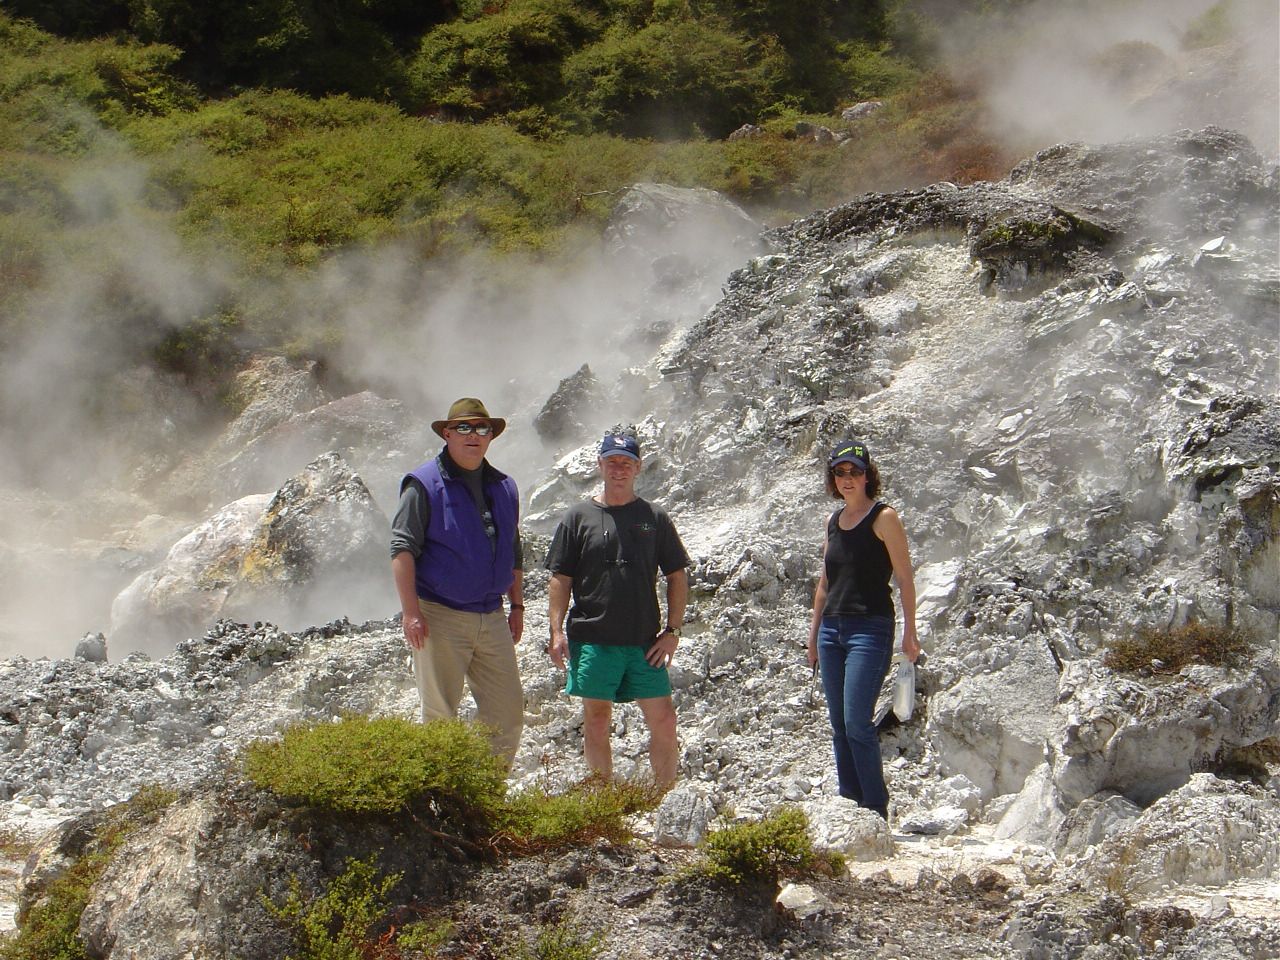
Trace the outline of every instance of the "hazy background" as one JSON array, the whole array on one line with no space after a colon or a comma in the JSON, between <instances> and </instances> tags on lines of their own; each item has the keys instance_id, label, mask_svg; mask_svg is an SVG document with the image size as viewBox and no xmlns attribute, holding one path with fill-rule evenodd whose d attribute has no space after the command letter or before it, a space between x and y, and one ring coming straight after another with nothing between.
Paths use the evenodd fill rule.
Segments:
<instances>
[{"instance_id":1,"label":"hazy background","mask_svg":"<svg viewBox=\"0 0 1280 960\"><path fill-rule=\"evenodd\" d=\"M200 451L232 415L219 397L198 395L144 359L166 334L229 304L252 303L300 328L321 331L330 381L404 401L425 420L438 419L457 396L476 395L513 424L491 457L530 490L560 452L539 442L529 423L558 382L587 362L603 382L649 357L665 335L694 321L715 299L724 276L744 259L738 236L703 230L666 240L662 250L609 250L603 240L562 257L501 256L478 245L467 256L424 264L413 249L395 244L349 250L313 270L266 282L228 254L192 251L147 200L149 168L109 134L98 130L70 185L75 229L52 258L51 281L13 305L0 358L0 655L66 656L84 631L106 629L109 600L131 576L129 555L143 542L170 542L202 517L158 516L147 490L188 452ZM945 61L956 76L984 91L994 135L1024 153L1067 139L1097 142L1211 123L1245 130L1265 157L1276 157L1280 83L1277 3L1247 0L1230 5L1232 44L1186 53L1179 45L1188 25L1213 5L1205 0L1130 3L1040 3L1000 22L955 21L943 36ZM689 267L683 286L659 283L652 261L674 243ZM630 409L598 411L602 423L643 417L643 391ZM343 598L334 597L332 616L343 614ZM396 610L389 581L387 615Z\"/></svg>"},{"instance_id":2,"label":"hazy background","mask_svg":"<svg viewBox=\"0 0 1280 960\"><path fill-rule=\"evenodd\" d=\"M1137 0L1127 3L1045 0L1016 11L994 29L992 23L959 22L940 37L949 68L958 76L977 81L990 108L994 133L1015 148L1071 140L1104 142L1214 123L1246 133L1264 156L1276 157L1280 104L1280 6L1270 0L1235 0L1225 5L1206 0ZM1222 12L1221 29L1232 37L1228 44L1202 49L1183 50L1189 27L1215 6Z\"/></svg>"}]
</instances>

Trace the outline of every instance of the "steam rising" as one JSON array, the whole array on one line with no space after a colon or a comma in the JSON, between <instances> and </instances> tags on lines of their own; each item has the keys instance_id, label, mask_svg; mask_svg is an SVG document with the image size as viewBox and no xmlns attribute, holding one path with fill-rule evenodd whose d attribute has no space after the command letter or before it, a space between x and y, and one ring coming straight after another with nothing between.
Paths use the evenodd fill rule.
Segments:
<instances>
[{"instance_id":1,"label":"steam rising","mask_svg":"<svg viewBox=\"0 0 1280 960\"><path fill-rule=\"evenodd\" d=\"M0 356L0 655L67 656L82 632L105 629L109 599L137 573L142 556L155 558L201 517L158 517L148 491L186 456L202 450L226 418L212 397L196 397L179 377L157 373L150 353L171 333L232 304L265 304L299 328L323 331L335 379L405 401L424 421L438 418L456 396L476 395L513 426L492 450L493 460L530 488L556 455L538 441L529 423L558 381L586 362L606 383L625 367L645 362L668 331L692 321L714 301L723 277L747 257L733 231L706 228L661 242L683 256L687 275L664 284L654 276L652 252L595 248L548 262L478 250L444 265L423 265L412 250L396 246L347 252L303 279L265 287L225 257L193 251L147 200L148 169L104 133L63 191L71 199L61 248L45 251L37 286L21 298L9 295ZM1214 5L1208 0L1136 0L1130 3L1039 3L1022 9L996 41L990 23L949 25L945 55L956 71L985 90L996 129L1017 150L1035 149L1069 138L1097 142L1211 122L1245 131L1264 154L1275 154L1280 77L1276 4L1270 0L1239 0L1226 5L1232 38L1214 49L1183 50L1187 27ZM600 410L601 424L643 419L645 398L639 393L633 409ZM345 598L333 596L328 615L343 615ZM406 470L430 451L406 451ZM388 615L395 610L388 577Z\"/></svg>"},{"instance_id":2,"label":"steam rising","mask_svg":"<svg viewBox=\"0 0 1280 960\"><path fill-rule=\"evenodd\" d=\"M528 489L557 455L539 441L530 423L559 381L587 362L605 383L626 366L645 362L667 332L696 318L714 302L724 275L744 259L742 229L703 223L662 240L666 263L682 263L685 272L662 283L653 270L654 252L626 242L594 245L550 260L496 255L481 248L444 264L423 264L407 246L352 250L310 273L266 285L225 260L197 254L146 201L147 169L106 138L65 187L74 204L64 246L44 259L41 282L15 306L0 364L0 493L9 507L0 523L0 654L67 656L83 632L106 629L109 600L204 516L141 518L174 509L150 499L172 469L206 448L229 414L213 397L194 396L182 377L157 372L153 351L171 334L226 307L249 304L282 317L324 350L331 382L403 401L424 422L439 418L459 395L476 395L513 425L490 455ZM369 597L344 598L331 589L313 607L316 622L370 608ZM640 418L643 410L601 410L601 419ZM404 451L406 471L435 451ZM373 490L379 504L390 510L395 491ZM384 616L397 609L388 574ZM113 645L113 659L128 651Z\"/></svg>"},{"instance_id":3,"label":"steam rising","mask_svg":"<svg viewBox=\"0 0 1280 960\"><path fill-rule=\"evenodd\" d=\"M995 132L1018 153L1069 139L1099 143L1213 124L1245 132L1262 154L1275 156L1280 119L1280 10L1272 0L1136 0L1113 2L1044 0L1019 8L995 27L989 20L956 22L943 32L944 56L957 76L977 82L988 104ZM1187 49L1191 30L1207 12L1211 23L1221 25L1223 36L1210 36L1214 43Z\"/></svg>"}]
</instances>

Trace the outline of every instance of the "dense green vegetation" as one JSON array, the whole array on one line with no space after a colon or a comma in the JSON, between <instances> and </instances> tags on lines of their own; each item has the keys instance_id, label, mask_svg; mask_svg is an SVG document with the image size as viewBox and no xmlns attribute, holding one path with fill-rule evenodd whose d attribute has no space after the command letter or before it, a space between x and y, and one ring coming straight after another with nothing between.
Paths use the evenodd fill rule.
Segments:
<instances>
[{"instance_id":1,"label":"dense green vegetation","mask_svg":"<svg viewBox=\"0 0 1280 960\"><path fill-rule=\"evenodd\" d=\"M953 157L935 154L942 144L963 143L973 117L965 99L895 54L875 16L860 30L844 10L858 4L711 4L697 17L686 3L605 3L523 0L450 14L442 4L426 25L398 15L394 3L352 3L348 12L396 24L376 46L401 65L395 83L366 85L376 55L369 52L350 82L328 67L310 67L281 23L307 24L296 3L283 0L231 11L218 4L173 4L137 3L96 17L63 4L20 2L12 7L72 34L117 29L109 37L69 40L0 14L0 140L5 172L0 188L4 256L0 279L29 280L44 251L85 226L67 181L90 159L136 157L147 167L142 200L154 217L172 217L193 243L234 244L252 264L304 264L347 244L406 235L428 255L478 236L501 248L555 248L577 225L596 226L610 209L608 192L645 177L724 190L741 201L781 215L829 202L860 186L885 187L906 176L957 175ZM857 144L840 151L792 138L794 121L808 117L842 128L833 111L862 97L904 93L882 116L860 123ZM712 141L747 120L770 131L761 140ZM839 11L841 30L821 35L810 28ZM359 39L340 31L340 56L357 56ZM279 27L250 43L231 31L266 30ZM249 71L242 50L249 47L264 67ZM975 141L969 156L995 155ZM906 120L933 114L914 129ZM969 176L991 172L980 163Z\"/></svg>"},{"instance_id":2,"label":"dense green vegetation","mask_svg":"<svg viewBox=\"0 0 1280 960\"><path fill-rule=\"evenodd\" d=\"M179 51L175 71L215 95L245 87L285 87L313 95L344 94L390 102L407 111L481 119L532 108L544 110L582 132L602 130L656 133L671 125L725 132L781 100L825 113L835 98L852 95L844 75L855 43L887 41L890 18L882 0L514 0L413 3L408 0L298 0L112 0L96 5L77 0L11 0L10 9L56 34L81 39L112 35L143 43L164 44Z\"/></svg>"},{"instance_id":3,"label":"dense green vegetation","mask_svg":"<svg viewBox=\"0 0 1280 960\"><path fill-rule=\"evenodd\" d=\"M0 12L0 313L0 339L17 324L41 322L34 298L70 263L101 292L95 323L163 369L216 381L233 371L241 350L268 348L323 355L324 329L281 305L278 280L300 277L344 249L391 244L424 262L476 248L566 258L595 241L620 190L641 179L722 190L765 221L781 221L864 190L999 175L1005 162L983 138L976 106L967 96L894 51L882 5L843 2L647 3L636 0L522 0L415 5L391 0L313 5L306 0L264 0L246 5L143 1L102 4L21 0L5 7L44 25ZM121 241L121 221L145 237L177 237L191 265L208 261L226 281L213 306L159 323L153 305L136 303L136 248ZM858 133L839 148L794 134L800 119ZM860 98L889 95L886 109L853 125L839 119L838 109ZM747 119L763 127L763 136L730 141L718 138Z\"/></svg>"},{"instance_id":4,"label":"dense green vegetation","mask_svg":"<svg viewBox=\"0 0 1280 960\"><path fill-rule=\"evenodd\" d=\"M230 282L216 305L153 334L124 333L163 367L186 374L230 367L245 346L315 351L320 333L289 328L288 311L250 280L300 276L344 249L393 243L424 261L477 247L561 258L594 241L619 191L639 179L721 190L769 224L867 192L945 180L960 182L1002 176L1010 163L984 132L982 111L970 92L932 71L933 45L955 16L1001 18L1024 0L970 0L944 5L908 0L371 0L9 0L0 14L0 310L9 325L34 312L26 299L69 262L86 265L108 292L100 311L135 315L128 282L130 250L119 243L120 218L178 238L196 263L207 257ZM1187 44L1212 43L1226 30L1226 0L1192 26ZM851 135L839 146L796 134L799 120ZM856 122L839 119L842 106L883 97L885 108ZM729 140L725 136L748 121L764 131L757 137ZM1117 70L1144 51L1119 50Z\"/></svg>"},{"instance_id":5,"label":"dense green vegetation","mask_svg":"<svg viewBox=\"0 0 1280 960\"><path fill-rule=\"evenodd\" d=\"M590 780L558 795L537 790L507 795L504 769L480 729L457 720L420 724L393 717L371 719L356 715L335 723L303 724L287 729L279 740L256 742L245 751L245 771L250 781L302 807L359 815L391 815L425 804L441 823L493 846L524 852L603 838L619 842L631 837L626 820L631 814L655 806L661 794L648 785Z\"/></svg>"}]
</instances>

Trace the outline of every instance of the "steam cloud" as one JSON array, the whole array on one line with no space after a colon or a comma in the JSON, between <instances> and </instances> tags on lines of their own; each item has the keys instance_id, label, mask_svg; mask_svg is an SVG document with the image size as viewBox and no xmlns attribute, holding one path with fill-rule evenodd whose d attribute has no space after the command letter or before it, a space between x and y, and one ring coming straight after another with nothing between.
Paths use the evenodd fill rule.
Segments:
<instances>
[{"instance_id":1,"label":"steam cloud","mask_svg":"<svg viewBox=\"0 0 1280 960\"><path fill-rule=\"evenodd\" d=\"M136 540L139 520L152 509L140 490L189 451L200 449L221 423L208 415L212 398L191 396L180 380L157 374L147 355L170 332L231 303L272 302L280 314L336 331L340 348L331 359L341 377L403 401L432 420L457 396L476 395L525 427L557 382L586 362L604 379L648 357L659 335L648 331L657 322L686 323L711 304L722 277L742 259L727 235L685 236L683 253L701 260L702 287L681 289L664 302L646 260L596 252L547 264L478 252L444 266L424 267L407 248L352 251L301 282L261 290L229 260L189 251L166 218L145 202L149 171L108 135L103 133L64 190L71 203L66 243L46 253L41 284L20 299L9 298L0 367L0 655L67 655L81 632L105 628L107 603L121 585L120 547ZM985 89L996 128L1019 151L1069 139L1096 141L1211 122L1244 130L1264 153L1275 153L1280 76L1276 5L1268 0L1237 0L1227 6L1234 39L1217 50L1186 52L1180 42L1190 24L1212 6L1211 0L1136 0L1130 3L1045 2L1022 9L998 44L984 21L981 37L961 23L950 25L945 54L956 71ZM511 430L494 459L532 480L551 459L529 429ZM601 411L603 420L640 420L645 409ZM975 58L976 40L1000 56Z\"/></svg>"},{"instance_id":2,"label":"steam cloud","mask_svg":"<svg viewBox=\"0 0 1280 960\"><path fill-rule=\"evenodd\" d=\"M1280 120L1280 10L1272 0L1136 0L1117 2L1043 0L1018 9L997 28L988 20L955 22L943 34L943 55L955 75L976 82L988 105L995 133L1017 153L1068 140L1099 143L1213 124L1243 131L1264 155L1276 155ZM1201 49L1183 49L1189 29L1209 11L1219 14L1226 40Z\"/></svg>"},{"instance_id":3,"label":"steam cloud","mask_svg":"<svg viewBox=\"0 0 1280 960\"><path fill-rule=\"evenodd\" d=\"M67 656L83 632L106 629L109 601L138 571L134 552L148 535L138 522L155 511L148 489L186 456L203 450L225 421L226 412L213 397L196 397L179 377L158 372L151 354L165 337L230 305L252 303L333 345L326 360L334 381L404 401L424 422L441 417L455 397L473 394L513 423L493 458L528 486L553 460L530 423L559 381L586 363L606 382L625 367L648 359L665 332L698 316L714 302L724 275L744 257L731 246L742 238L706 223L666 240L663 252L684 254L689 270L683 283L656 283L650 252L630 246L608 251L602 243L548 262L480 249L444 264L423 264L407 246L347 251L308 275L296 274L267 287L225 258L194 252L146 201L147 168L104 133L97 149L62 187L74 203L65 242L41 264L44 281L20 299L5 328L8 340L0 358L0 501L8 501L0 525L0 656ZM151 547L164 548L203 517L151 519ZM347 613L344 598L329 595L315 622ZM639 419L643 410L606 410L602 419ZM411 451L406 470L428 451ZM374 493L385 509L391 498Z\"/></svg>"}]
</instances>

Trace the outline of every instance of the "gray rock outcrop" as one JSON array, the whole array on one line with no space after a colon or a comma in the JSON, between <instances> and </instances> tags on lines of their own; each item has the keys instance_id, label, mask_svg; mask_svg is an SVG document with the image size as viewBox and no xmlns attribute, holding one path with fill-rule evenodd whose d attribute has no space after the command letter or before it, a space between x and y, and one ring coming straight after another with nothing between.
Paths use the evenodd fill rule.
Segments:
<instances>
[{"instance_id":1,"label":"gray rock outcrop","mask_svg":"<svg viewBox=\"0 0 1280 960\"><path fill-rule=\"evenodd\" d=\"M233 502L177 542L160 565L138 576L113 602L110 637L124 649L162 646L176 635L199 633L218 618L269 619L296 627L312 621L324 610L348 609L358 616L385 612L390 601L386 570L387 521L363 482L335 452L316 459L272 496L252 495Z\"/></svg>"},{"instance_id":2,"label":"gray rock outcrop","mask_svg":"<svg viewBox=\"0 0 1280 960\"><path fill-rule=\"evenodd\" d=\"M384 399L369 390L333 399L320 383L316 361L292 362L280 356L253 356L235 379L233 398L240 406L239 412L203 452L179 465L159 486L160 499L183 509L208 509L246 496L269 493L325 452L337 452L358 471L383 509L391 509L398 495L398 483L407 462L415 460L434 444L427 417L416 423L401 402Z\"/></svg>"}]
</instances>

